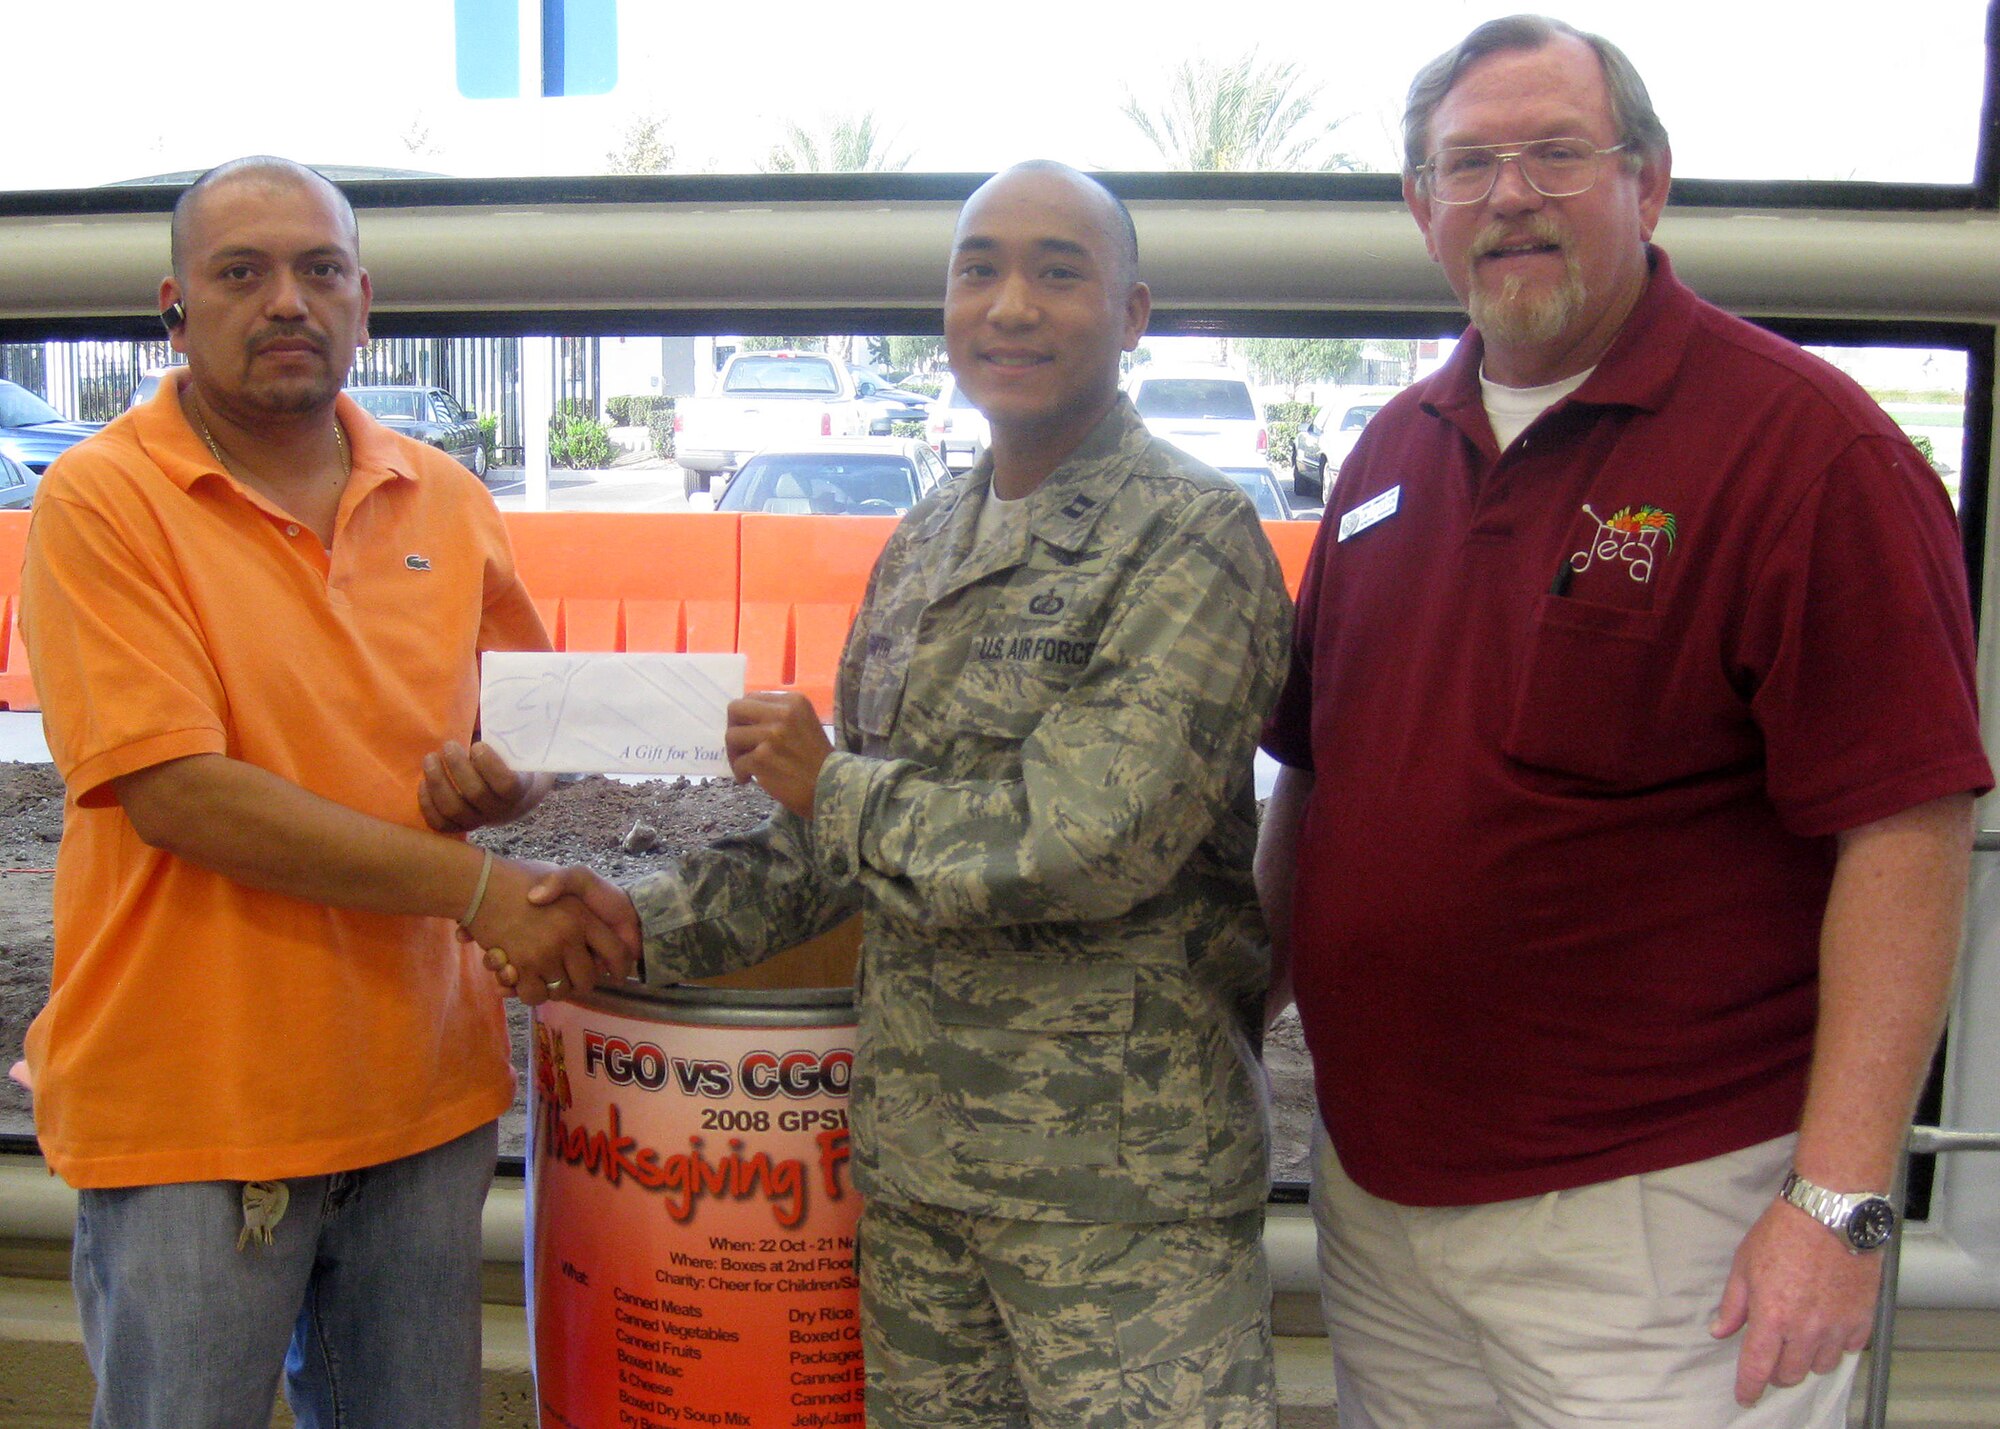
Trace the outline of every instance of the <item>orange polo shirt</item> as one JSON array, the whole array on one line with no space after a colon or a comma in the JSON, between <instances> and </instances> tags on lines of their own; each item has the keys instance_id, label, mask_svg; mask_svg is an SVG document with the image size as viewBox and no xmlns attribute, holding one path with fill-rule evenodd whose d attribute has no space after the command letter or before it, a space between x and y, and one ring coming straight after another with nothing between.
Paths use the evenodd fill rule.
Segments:
<instances>
[{"instance_id":1,"label":"orange polo shirt","mask_svg":"<svg viewBox=\"0 0 2000 1429\"><path fill-rule=\"evenodd\" d=\"M439 1145L499 1115L513 1095L502 1008L493 980L445 920L342 910L248 887L142 843L116 799L111 780L174 758L213 752L258 765L326 798L387 821L422 829L417 797L423 754L474 734L480 650L549 648L546 633L516 575L502 519L480 483L451 459L382 428L343 395L338 410L354 459L330 551L306 528L222 470L186 420L170 380L154 399L67 454L46 475L34 510L22 580L21 617L53 756L69 790L55 884L55 955L50 1002L27 1032L38 1136L50 1166L75 1187L295 1177L367 1166Z\"/></svg>"}]
</instances>

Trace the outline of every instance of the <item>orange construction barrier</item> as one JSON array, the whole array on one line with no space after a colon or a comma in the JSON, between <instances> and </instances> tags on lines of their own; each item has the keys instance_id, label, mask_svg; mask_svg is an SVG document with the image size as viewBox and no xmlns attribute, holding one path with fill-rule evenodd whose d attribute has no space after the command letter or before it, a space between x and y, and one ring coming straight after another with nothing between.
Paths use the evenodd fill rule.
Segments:
<instances>
[{"instance_id":1,"label":"orange construction barrier","mask_svg":"<svg viewBox=\"0 0 2000 1429\"><path fill-rule=\"evenodd\" d=\"M899 518L675 512L505 512L519 570L558 649L581 651L743 652L748 658L749 688L795 690L813 700L823 718L831 719L833 683L838 659L874 563ZM0 512L0 618L5 621L4 660L0 660L0 710L35 710L40 708L18 629L19 580L29 521L28 512ZM1318 525L1311 522L1265 522L1265 530L1295 598Z\"/></svg>"},{"instance_id":2,"label":"orange construction barrier","mask_svg":"<svg viewBox=\"0 0 2000 1429\"><path fill-rule=\"evenodd\" d=\"M831 721L834 676L850 624L865 592L868 577L899 517L780 515L753 513L741 517L741 577L737 649L748 657L747 684L749 689L787 689L809 697L823 720Z\"/></svg>"},{"instance_id":3,"label":"orange construction barrier","mask_svg":"<svg viewBox=\"0 0 2000 1429\"><path fill-rule=\"evenodd\" d=\"M28 511L0 511L0 619L5 619L4 662L0 664L0 710L39 710L39 705L18 623L20 582L30 515Z\"/></svg>"},{"instance_id":4,"label":"orange construction barrier","mask_svg":"<svg viewBox=\"0 0 2000 1429\"><path fill-rule=\"evenodd\" d=\"M512 512L504 514L520 575L534 599L557 649L573 651L731 652L737 649L738 517L727 513Z\"/></svg>"},{"instance_id":5,"label":"orange construction barrier","mask_svg":"<svg viewBox=\"0 0 2000 1429\"><path fill-rule=\"evenodd\" d=\"M1289 594L1296 600L1309 554L1320 524L1312 521L1264 521L1262 526L1278 558Z\"/></svg>"}]
</instances>

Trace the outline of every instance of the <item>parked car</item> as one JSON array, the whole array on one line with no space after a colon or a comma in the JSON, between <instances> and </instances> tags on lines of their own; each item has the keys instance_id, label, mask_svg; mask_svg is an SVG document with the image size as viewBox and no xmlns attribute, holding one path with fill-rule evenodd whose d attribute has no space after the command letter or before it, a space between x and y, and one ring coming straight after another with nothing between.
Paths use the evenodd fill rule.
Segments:
<instances>
[{"instance_id":1,"label":"parked car","mask_svg":"<svg viewBox=\"0 0 2000 1429\"><path fill-rule=\"evenodd\" d=\"M714 503L719 511L846 515L901 515L950 475L936 455L922 441L906 438L861 437L808 440L769 449L747 459Z\"/></svg>"},{"instance_id":2,"label":"parked car","mask_svg":"<svg viewBox=\"0 0 2000 1429\"><path fill-rule=\"evenodd\" d=\"M12 381L0 380L0 454L10 457L38 476L63 452L97 432L105 424L68 421L43 399Z\"/></svg>"},{"instance_id":3,"label":"parked car","mask_svg":"<svg viewBox=\"0 0 2000 1429\"><path fill-rule=\"evenodd\" d=\"M990 427L986 418L962 391L953 377L947 375L934 402L926 426L926 440L951 472L969 471L990 443Z\"/></svg>"},{"instance_id":4,"label":"parked car","mask_svg":"<svg viewBox=\"0 0 2000 1429\"><path fill-rule=\"evenodd\" d=\"M1368 422L1393 395L1393 391L1355 394L1344 400L1325 403L1295 435L1292 462L1295 495L1302 498L1309 496L1323 505L1328 488Z\"/></svg>"},{"instance_id":5,"label":"parked car","mask_svg":"<svg viewBox=\"0 0 2000 1429\"><path fill-rule=\"evenodd\" d=\"M894 424L901 422L926 423L930 416L931 399L921 394L886 383L866 369L851 369L859 405L867 415L867 432L872 435L893 435Z\"/></svg>"},{"instance_id":6,"label":"parked car","mask_svg":"<svg viewBox=\"0 0 2000 1429\"><path fill-rule=\"evenodd\" d=\"M41 476L7 455L0 455L0 510L22 510L30 507Z\"/></svg>"},{"instance_id":7,"label":"parked car","mask_svg":"<svg viewBox=\"0 0 2000 1429\"><path fill-rule=\"evenodd\" d=\"M1127 379L1126 391L1151 433L1214 465L1213 452L1220 448L1263 454L1268 448L1268 431L1248 379L1231 369L1217 365L1148 365L1136 369Z\"/></svg>"},{"instance_id":8,"label":"parked car","mask_svg":"<svg viewBox=\"0 0 2000 1429\"><path fill-rule=\"evenodd\" d=\"M439 387L411 386L362 386L348 389L347 395L372 416L390 429L447 453L483 480L490 460L476 418L465 410L450 393Z\"/></svg>"},{"instance_id":9,"label":"parked car","mask_svg":"<svg viewBox=\"0 0 2000 1429\"><path fill-rule=\"evenodd\" d=\"M152 399L165 376L177 368L171 366L148 369L130 395L127 405L128 409L137 407Z\"/></svg>"},{"instance_id":10,"label":"parked car","mask_svg":"<svg viewBox=\"0 0 2000 1429\"><path fill-rule=\"evenodd\" d=\"M1237 465L1218 468L1250 497L1259 517L1264 520L1291 520L1296 514L1268 465L1260 462L1254 465Z\"/></svg>"},{"instance_id":11,"label":"parked car","mask_svg":"<svg viewBox=\"0 0 2000 1429\"><path fill-rule=\"evenodd\" d=\"M737 470L750 455L776 444L822 437L858 436L868 432L873 415L857 401L854 379L845 364L823 353L758 350L736 352L723 368L715 395L677 399L674 418L675 459L687 474L688 490L707 490L712 477Z\"/></svg>"}]
</instances>

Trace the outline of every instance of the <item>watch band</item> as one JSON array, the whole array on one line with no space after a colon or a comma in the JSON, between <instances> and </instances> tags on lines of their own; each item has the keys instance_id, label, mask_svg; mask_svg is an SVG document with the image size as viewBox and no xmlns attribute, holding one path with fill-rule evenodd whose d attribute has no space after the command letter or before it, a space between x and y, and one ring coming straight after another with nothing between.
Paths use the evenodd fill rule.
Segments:
<instances>
[{"instance_id":1,"label":"watch band","mask_svg":"<svg viewBox=\"0 0 2000 1429\"><path fill-rule=\"evenodd\" d=\"M1858 1254L1878 1249L1889 1240L1897 1228L1900 1219L1893 1204L1886 1195L1872 1192L1842 1193L1817 1185L1793 1170L1787 1175L1780 1194L1784 1200L1811 1216L1839 1236L1850 1252Z\"/></svg>"}]
</instances>

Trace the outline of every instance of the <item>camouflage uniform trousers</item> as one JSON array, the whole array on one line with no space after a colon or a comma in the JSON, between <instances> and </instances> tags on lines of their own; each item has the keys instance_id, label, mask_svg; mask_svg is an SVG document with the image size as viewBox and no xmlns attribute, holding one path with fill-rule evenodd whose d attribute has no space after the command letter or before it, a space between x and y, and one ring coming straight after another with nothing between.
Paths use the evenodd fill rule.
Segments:
<instances>
[{"instance_id":1,"label":"camouflage uniform trousers","mask_svg":"<svg viewBox=\"0 0 2000 1429\"><path fill-rule=\"evenodd\" d=\"M937 1207L868 1202L861 1217L858 1247L869 1429L1014 1429L1019 1425L1090 1429L1272 1429L1277 1423L1267 1272L1261 1246L1261 1208L1222 1218L1151 1223L1078 1223L1002 1219Z\"/></svg>"}]
</instances>

